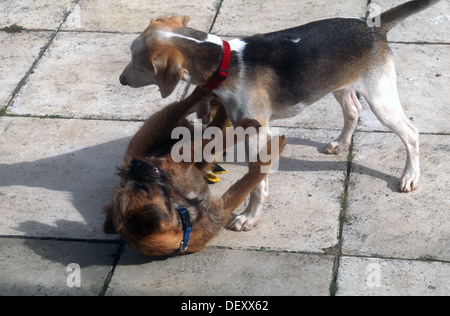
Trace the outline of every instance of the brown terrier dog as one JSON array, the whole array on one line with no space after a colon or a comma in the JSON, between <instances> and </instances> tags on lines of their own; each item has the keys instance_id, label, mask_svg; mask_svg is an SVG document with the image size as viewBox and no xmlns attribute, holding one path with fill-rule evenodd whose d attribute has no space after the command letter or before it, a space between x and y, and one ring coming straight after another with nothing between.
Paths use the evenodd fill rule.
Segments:
<instances>
[{"instance_id":1,"label":"brown terrier dog","mask_svg":"<svg viewBox=\"0 0 450 316\"><path fill-rule=\"evenodd\" d=\"M189 97L182 101L172 104L151 116L133 138L128 147L120 173L121 184L114 194L111 204L105 207L106 219L103 230L107 233L116 233L138 251L149 256L167 256L200 251L219 231L229 220L233 211L244 201L247 196L267 175L261 172L261 166L269 166L277 161L282 153L286 144L284 136L278 139L279 148L274 149L278 155L271 156L273 160L263 164L258 156L257 162L251 163L249 172L232 186L218 199L212 197L203 176L212 165L203 161L198 163L190 162L175 163L172 158L171 151L174 141L170 139L173 129L179 126L194 128L184 117L195 110L194 105L208 100L213 95L209 92L198 87ZM223 129L227 121L226 111L220 106L212 125ZM256 121L244 119L235 125L244 127L260 127ZM271 140L269 139L266 150L271 153ZM202 140L203 147L212 140Z\"/></svg>"}]
</instances>

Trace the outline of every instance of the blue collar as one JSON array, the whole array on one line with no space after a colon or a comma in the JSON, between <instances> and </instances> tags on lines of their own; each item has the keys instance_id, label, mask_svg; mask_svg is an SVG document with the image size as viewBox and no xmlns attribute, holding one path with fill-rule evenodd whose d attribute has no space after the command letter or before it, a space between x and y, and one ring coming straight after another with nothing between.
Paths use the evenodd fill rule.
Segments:
<instances>
[{"instance_id":1,"label":"blue collar","mask_svg":"<svg viewBox=\"0 0 450 316\"><path fill-rule=\"evenodd\" d=\"M179 252L183 253L187 250L190 237L190 234L192 230L192 224L190 220L190 215L188 211L185 208L177 207L177 211L178 211L182 222L183 230L183 240L182 240L180 248L169 254L170 256Z\"/></svg>"}]
</instances>

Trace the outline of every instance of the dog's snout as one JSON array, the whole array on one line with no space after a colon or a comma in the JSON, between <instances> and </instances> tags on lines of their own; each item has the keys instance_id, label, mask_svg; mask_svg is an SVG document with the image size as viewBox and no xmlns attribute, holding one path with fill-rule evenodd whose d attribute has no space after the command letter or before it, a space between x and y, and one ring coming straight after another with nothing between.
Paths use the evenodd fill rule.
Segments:
<instances>
[{"instance_id":1,"label":"dog's snout","mask_svg":"<svg viewBox=\"0 0 450 316\"><path fill-rule=\"evenodd\" d=\"M133 168L141 168L145 163L144 161L136 159L132 159L131 164Z\"/></svg>"},{"instance_id":2,"label":"dog's snout","mask_svg":"<svg viewBox=\"0 0 450 316\"><path fill-rule=\"evenodd\" d=\"M123 74L122 74L119 79L121 84L125 86L129 85L129 84L125 75Z\"/></svg>"},{"instance_id":3,"label":"dog's snout","mask_svg":"<svg viewBox=\"0 0 450 316\"><path fill-rule=\"evenodd\" d=\"M132 180L139 181L143 180L144 174L144 172L146 164L145 162L137 159L133 159L131 162L129 169L129 175Z\"/></svg>"}]
</instances>

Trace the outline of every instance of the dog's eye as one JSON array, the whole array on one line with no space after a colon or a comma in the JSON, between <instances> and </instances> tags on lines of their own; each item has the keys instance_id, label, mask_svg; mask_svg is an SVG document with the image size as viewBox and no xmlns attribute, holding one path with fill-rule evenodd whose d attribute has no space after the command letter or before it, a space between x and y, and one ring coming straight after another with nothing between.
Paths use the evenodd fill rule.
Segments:
<instances>
[{"instance_id":1,"label":"dog's eye","mask_svg":"<svg viewBox=\"0 0 450 316\"><path fill-rule=\"evenodd\" d=\"M159 178L161 176L161 172L159 168L155 166L154 168L153 166L153 171L155 175Z\"/></svg>"}]
</instances>

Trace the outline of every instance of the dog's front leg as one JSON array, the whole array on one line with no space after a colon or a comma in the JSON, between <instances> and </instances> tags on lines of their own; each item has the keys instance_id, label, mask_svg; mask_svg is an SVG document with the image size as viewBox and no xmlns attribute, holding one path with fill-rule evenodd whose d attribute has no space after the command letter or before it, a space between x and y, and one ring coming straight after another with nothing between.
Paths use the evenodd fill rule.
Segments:
<instances>
[{"instance_id":1,"label":"dog's front leg","mask_svg":"<svg viewBox=\"0 0 450 316\"><path fill-rule=\"evenodd\" d=\"M215 105L218 106L216 114L212 122L210 123L209 128L213 127L222 130L223 139L217 141L222 142L222 149L226 147L226 133L224 130L226 126L229 121L225 108L219 103ZM196 168L200 170L205 171L212 165L212 161L206 161L203 153L202 157L203 161L196 164ZM205 146L212 142L214 140L208 139L202 139L202 150L205 150ZM214 156L221 153L216 153L216 149L215 147L211 150L210 155ZM192 153L192 157L194 157L194 153ZM195 144L191 147L194 148Z\"/></svg>"},{"instance_id":2,"label":"dog's front leg","mask_svg":"<svg viewBox=\"0 0 450 316\"><path fill-rule=\"evenodd\" d=\"M238 231L250 231L259 224L261 219L263 206L265 202L269 196L269 189L268 185L269 180L267 175L255 188L250 194L250 199L249 204L244 212L239 215L230 223L228 227L233 230Z\"/></svg>"},{"instance_id":3,"label":"dog's front leg","mask_svg":"<svg viewBox=\"0 0 450 316\"><path fill-rule=\"evenodd\" d=\"M249 203L245 211L239 215L230 223L228 227L233 230L238 231L250 231L260 223L262 212L263 206L269 196L269 180L268 175L269 169L266 174L250 194L250 198ZM263 144L269 140L272 134L268 126L261 128L259 132L259 136L262 141L259 142ZM260 151L262 148L249 148L248 151Z\"/></svg>"},{"instance_id":4,"label":"dog's front leg","mask_svg":"<svg viewBox=\"0 0 450 316\"><path fill-rule=\"evenodd\" d=\"M261 197L257 195L259 191L264 189L261 184L266 182L267 176L267 172L270 168L281 156L286 144L286 140L284 136L276 136L267 140L267 146L261 152L265 151L270 157L269 161L268 159L262 160L260 153L257 153L257 162L249 162L249 172L241 179L236 183L223 195L222 199L224 203L224 209L228 212L234 211L245 199L252 190L251 196L259 198ZM247 210L242 214L238 216L244 220L242 227L246 230L246 224L251 222L256 223L260 220L253 221L255 214L258 215L258 210L256 207L257 213L251 213L254 209L249 210L247 207ZM259 207L259 216L261 211Z\"/></svg>"},{"instance_id":5,"label":"dog's front leg","mask_svg":"<svg viewBox=\"0 0 450 316\"><path fill-rule=\"evenodd\" d=\"M200 102L205 102L211 98L211 93L199 87L197 87L192 93L192 94L183 100L171 104L151 116L144 124L131 140L124 158L124 166L129 165L132 159L144 156L151 147L165 141L171 134L174 128L178 127L180 122L185 116L191 112L195 105Z\"/></svg>"}]
</instances>

